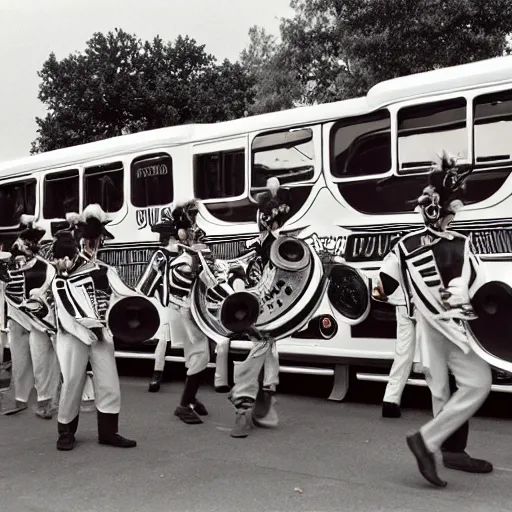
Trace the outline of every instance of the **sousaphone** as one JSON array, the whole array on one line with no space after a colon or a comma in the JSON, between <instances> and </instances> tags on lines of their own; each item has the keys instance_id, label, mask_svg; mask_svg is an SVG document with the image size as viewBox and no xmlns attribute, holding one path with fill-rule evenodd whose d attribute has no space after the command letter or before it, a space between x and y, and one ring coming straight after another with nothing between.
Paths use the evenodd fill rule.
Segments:
<instances>
[{"instance_id":1,"label":"sousaphone","mask_svg":"<svg viewBox=\"0 0 512 512\"><path fill-rule=\"evenodd\" d=\"M195 282L192 292L192 313L199 326L207 336L220 344L234 332L245 330L250 327L256 328L260 333L269 335L277 339L286 338L307 324L317 309L323 297L327 284L322 263L314 251L303 241L295 237L281 236L273 242L270 251L270 264L265 267L259 283L255 286L241 291L236 290L236 275L238 271L241 279L250 262L243 258L223 262L227 269L227 279L220 281L208 272Z\"/></svg>"}]
</instances>

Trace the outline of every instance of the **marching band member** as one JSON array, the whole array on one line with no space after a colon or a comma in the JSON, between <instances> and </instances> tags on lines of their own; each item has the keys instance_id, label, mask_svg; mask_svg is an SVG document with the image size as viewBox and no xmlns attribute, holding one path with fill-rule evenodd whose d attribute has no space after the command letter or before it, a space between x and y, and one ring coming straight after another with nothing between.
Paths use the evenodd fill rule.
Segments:
<instances>
[{"instance_id":1,"label":"marching band member","mask_svg":"<svg viewBox=\"0 0 512 512\"><path fill-rule=\"evenodd\" d=\"M468 320L474 317L469 301L471 296L484 278L481 266L466 237L447 229L457 212L463 205L461 199L465 180L471 170L457 168L457 161L444 153L440 167L435 167L430 174L429 184L418 201L426 228L411 233L402 238L393 250L393 255L380 270L380 278L385 297L391 295L402 282L406 283L414 304L421 364L433 398L434 417L417 432L407 437L408 446L417 460L419 471L426 480L438 487L444 487L448 484L438 476L434 454L451 435L476 413L487 397L491 388L491 373L489 365L477 356L470 348L466 331L462 320ZM453 373L457 383L458 390L450 397L448 369Z\"/></svg>"},{"instance_id":2,"label":"marching band member","mask_svg":"<svg viewBox=\"0 0 512 512\"><path fill-rule=\"evenodd\" d=\"M275 398L276 388L279 383L279 359L275 340L268 336L261 336L253 331L250 338L255 343L246 359L234 368L234 385L230 394L230 399L236 409L236 416L235 425L230 434L233 438L246 438L254 426L273 427L278 426L278 416L275 407ZM275 178L270 178L267 183L268 192L259 193L257 219L260 232L259 240L251 246L251 250L254 254L254 258L248 267L246 273L246 281L248 286L255 286L264 281L265 274L270 268L270 249L278 234L290 209L287 200L286 190L280 188L279 181ZM235 281L236 291L244 288ZM262 387L260 388L260 376L263 372ZM265 293L266 289L262 288L261 293Z\"/></svg>"},{"instance_id":3,"label":"marching band member","mask_svg":"<svg viewBox=\"0 0 512 512\"><path fill-rule=\"evenodd\" d=\"M16 414L26 409L31 390L35 386L37 393L37 403L36 416L45 419L51 419L55 399L58 391L60 376L57 359L52 339L54 328L54 321L51 309L46 303L33 302L32 298L39 295L43 296L48 293L51 282L55 274L54 268L38 254L40 241L46 230L37 227L34 216L22 215L20 221L23 230L11 248L11 253L14 259L14 267L9 270L9 278L6 288L5 297L8 309L7 335L11 353L12 365L12 374L15 391L15 406L3 412L4 415Z\"/></svg>"},{"instance_id":4,"label":"marching band member","mask_svg":"<svg viewBox=\"0 0 512 512\"><path fill-rule=\"evenodd\" d=\"M200 244L200 231L196 223L197 209L195 201L190 201L184 205L175 207L172 213L172 223L180 244L189 247L183 250L169 265L169 316L170 334L172 340L181 340L183 344L187 375L184 389L180 402L174 413L180 420L188 424L198 424L203 423L200 417L208 415L207 409L196 397L202 379L210 359L208 337L200 330L191 314L190 295L194 281L200 272L198 256L194 254L199 251L208 252L207 248L204 244Z\"/></svg>"},{"instance_id":5,"label":"marching band member","mask_svg":"<svg viewBox=\"0 0 512 512\"><path fill-rule=\"evenodd\" d=\"M77 231L92 259L88 260L80 253L76 236L70 229L56 233L53 248L53 257L58 273L52 284L52 289L58 321L57 350L63 378L58 417L58 450L72 450L75 445L75 435L78 425L81 398L86 376L86 367L90 361L94 374L95 397L98 423L98 439L100 444L126 448L136 447L136 442L118 435L119 412L121 404L120 387L115 358L114 343L110 332L102 320L109 305L113 293L123 295L125 287L115 270L95 258L96 251L106 237L113 238L104 226L108 223L105 213L98 205L89 205L76 220Z\"/></svg>"},{"instance_id":6,"label":"marching band member","mask_svg":"<svg viewBox=\"0 0 512 512\"><path fill-rule=\"evenodd\" d=\"M169 286L170 282L170 264L180 253L177 239L178 235L171 218L167 217L163 217L161 222L152 227L152 231L159 233L161 246L152 257L144 273L138 283L136 289L148 297L155 297L168 313L170 304L169 298L170 292ZM155 352L155 362L153 375L149 385L149 392L158 392L160 388L165 364L166 350L171 337L169 321L165 321L163 327L163 336L158 342Z\"/></svg>"}]
</instances>

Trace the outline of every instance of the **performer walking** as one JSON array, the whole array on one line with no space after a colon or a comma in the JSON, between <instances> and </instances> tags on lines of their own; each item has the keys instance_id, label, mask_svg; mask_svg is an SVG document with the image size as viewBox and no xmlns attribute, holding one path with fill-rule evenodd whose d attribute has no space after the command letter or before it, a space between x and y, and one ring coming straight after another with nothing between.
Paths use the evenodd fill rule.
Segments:
<instances>
[{"instance_id":1,"label":"performer walking","mask_svg":"<svg viewBox=\"0 0 512 512\"><path fill-rule=\"evenodd\" d=\"M180 252L177 239L178 235L171 217L163 217L161 222L152 227L153 232L159 233L161 246L152 257L144 273L137 284L136 289L148 297L152 297L158 300L165 310L168 318L170 310L170 266L173 260L179 256ZM159 392L164 371L166 351L168 344L171 340L171 334L170 330L169 319L167 318L161 329L162 335L158 342L155 352L155 359L154 372L149 385L149 392Z\"/></svg>"},{"instance_id":2,"label":"performer walking","mask_svg":"<svg viewBox=\"0 0 512 512\"><path fill-rule=\"evenodd\" d=\"M187 375L184 389L180 402L174 413L180 420L188 424L200 424L204 422L199 417L209 415L206 407L196 397L199 388L210 358L208 337L199 329L191 314L190 293L194 282L200 271L200 264L197 252L209 253L206 245L200 243L201 232L196 223L197 209L195 201L176 207L172 212L167 229L172 233L176 233L181 247L185 246L181 253L170 262L169 269L169 315L170 335L172 340L181 340L183 344Z\"/></svg>"},{"instance_id":3,"label":"performer walking","mask_svg":"<svg viewBox=\"0 0 512 512\"><path fill-rule=\"evenodd\" d=\"M471 170L458 168L456 160L444 153L440 168L434 168L429 177L430 184L424 191L418 202L426 225L424 229L408 234L399 241L391 257L381 269L380 277L384 294L388 297L404 281L411 293L415 309L420 358L433 399L434 418L415 433L407 437L407 442L417 461L420 472L424 478L435 486L443 487L448 484L438 476L434 455L444 442L476 412L490 393L491 383L491 368L471 350L462 320L473 317L468 300L483 280L483 272L467 238L455 232L447 230L456 213L463 205L461 200L464 182ZM452 371L457 383L457 390L450 398L448 368Z\"/></svg>"},{"instance_id":4,"label":"performer walking","mask_svg":"<svg viewBox=\"0 0 512 512\"><path fill-rule=\"evenodd\" d=\"M60 376L56 353L52 341L54 326L54 320L51 309L44 302L34 310L31 298L35 296L44 297L48 292L56 270L39 255L39 243L46 231L37 226L34 217L22 214L20 222L23 229L10 250L14 260L14 267L10 269L5 295L8 310L7 335L11 353L12 365L12 375L15 391L15 406L3 412L4 415L12 415L27 409L29 397L34 386L37 392L37 403L36 416L45 419L52 419L53 403L58 391Z\"/></svg>"},{"instance_id":5,"label":"performer walking","mask_svg":"<svg viewBox=\"0 0 512 512\"><path fill-rule=\"evenodd\" d=\"M74 233L70 230L57 232L53 246L53 255L58 273L52 284L52 288L58 321L57 350L63 378L58 417L58 450L72 450L75 446L75 436L78 425L81 398L85 380L87 364L90 360L93 371L98 424L98 439L100 444L126 448L135 447L137 443L118 434L119 415L121 403L119 378L116 365L113 340L110 332L104 325L104 317L113 294L124 295L126 287L115 270L95 258L96 251L106 237L113 238L104 226L108 223L105 213L98 205L89 205L84 211L76 224L78 234L93 257L89 262L79 252L79 247Z\"/></svg>"},{"instance_id":6,"label":"performer walking","mask_svg":"<svg viewBox=\"0 0 512 512\"><path fill-rule=\"evenodd\" d=\"M237 438L246 438L254 426L273 427L278 426L278 416L275 407L275 398L276 388L279 383L279 360L275 340L268 336L261 336L253 331L251 337L254 344L246 359L235 367L234 374L234 385L230 394L230 399L236 409L236 421L230 435ZM278 235L278 231L283 225L290 208L286 201L288 197L285 190L280 188L279 181L275 178L270 178L267 183L268 191L261 193L258 197L258 208L257 219L260 232L259 240L251 246L254 257L246 271L246 284L250 287L254 286L263 281L266 272L271 268L270 255L270 248ZM235 290L242 289L243 285L234 283ZM262 386L260 389L260 376L263 372Z\"/></svg>"}]
</instances>

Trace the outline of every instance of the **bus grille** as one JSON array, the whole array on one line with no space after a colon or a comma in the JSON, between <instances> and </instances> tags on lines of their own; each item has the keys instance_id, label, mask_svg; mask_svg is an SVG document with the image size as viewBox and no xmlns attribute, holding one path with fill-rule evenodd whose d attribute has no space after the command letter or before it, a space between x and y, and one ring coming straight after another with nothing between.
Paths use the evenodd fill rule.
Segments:
<instances>
[{"instance_id":1,"label":"bus grille","mask_svg":"<svg viewBox=\"0 0 512 512\"><path fill-rule=\"evenodd\" d=\"M156 248L155 246L138 247L136 248L111 248L107 247L100 250L97 257L107 264L113 266L118 272L125 284L131 287L135 287L138 281L145 270Z\"/></svg>"},{"instance_id":2,"label":"bus grille","mask_svg":"<svg viewBox=\"0 0 512 512\"><path fill-rule=\"evenodd\" d=\"M406 234L411 231L398 231L396 232L373 234L353 234L348 237L345 255L346 262L381 261L387 255L394 242ZM488 255L495 255L512 254L512 228L496 228L498 229L476 230L456 230L469 238L477 254L481 256Z\"/></svg>"},{"instance_id":3,"label":"bus grille","mask_svg":"<svg viewBox=\"0 0 512 512\"><path fill-rule=\"evenodd\" d=\"M220 259L227 260L237 258L242 252L247 251L246 240L229 241L216 243L213 241L204 240L209 245L214 257Z\"/></svg>"}]
</instances>

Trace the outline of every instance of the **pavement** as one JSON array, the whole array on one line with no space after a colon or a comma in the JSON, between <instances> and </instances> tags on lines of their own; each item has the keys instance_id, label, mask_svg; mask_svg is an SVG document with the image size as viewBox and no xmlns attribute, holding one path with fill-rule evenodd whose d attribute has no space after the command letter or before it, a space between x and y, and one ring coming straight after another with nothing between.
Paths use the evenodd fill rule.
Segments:
<instances>
[{"instance_id":1,"label":"pavement","mask_svg":"<svg viewBox=\"0 0 512 512\"><path fill-rule=\"evenodd\" d=\"M138 446L133 449L120 449L98 445L96 437L96 417L94 413L83 413L80 419L76 448L70 452L58 452L55 447L57 435L56 417L50 421L41 420L30 411L8 417L0 416L0 512L158 512L162 511L201 512L324 511L375 512L392 510L396 512L491 512L512 511L512 425L509 417L477 417L471 423L469 452L474 456L488 458L496 467L490 475L472 475L442 468L439 473L450 482L445 490L433 488L423 480L405 443L405 434L423 424L430 416L427 395L416 388L406 390L406 405L402 419L381 419L379 403L383 387L373 387L373 396L365 401L353 396L346 403L327 402L324 390L298 395L289 380L278 396L279 427L275 430L258 429L248 439L233 439L228 435L234 420L234 411L225 395L216 394L209 383L200 390L199 397L211 412L202 425L185 425L172 415L183 385L182 379L164 383L159 394L147 393L148 376L121 376L123 402L120 433L137 440ZM315 380L308 377L293 377L310 389L319 389ZM501 412L512 398L499 397Z\"/></svg>"}]
</instances>

